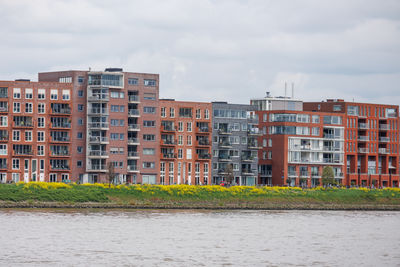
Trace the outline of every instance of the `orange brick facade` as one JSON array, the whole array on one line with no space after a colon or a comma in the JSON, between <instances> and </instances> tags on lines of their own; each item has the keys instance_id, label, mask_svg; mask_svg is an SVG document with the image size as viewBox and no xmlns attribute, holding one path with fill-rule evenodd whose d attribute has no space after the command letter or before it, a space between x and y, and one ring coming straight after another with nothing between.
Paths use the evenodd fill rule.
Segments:
<instances>
[{"instance_id":1,"label":"orange brick facade","mask_svg":"<svg viewBox=\"0 0 400 267\"><path fill-rule=\"evenodd\" d=\"M211 175L211 139L212 123L211 114L212 108L211 103L185 102L170 100L160 100L160 113L161 119L160 134L161 138L160 149L160 180L162 184L209 184Z\"/></svg>"}]
</instances>

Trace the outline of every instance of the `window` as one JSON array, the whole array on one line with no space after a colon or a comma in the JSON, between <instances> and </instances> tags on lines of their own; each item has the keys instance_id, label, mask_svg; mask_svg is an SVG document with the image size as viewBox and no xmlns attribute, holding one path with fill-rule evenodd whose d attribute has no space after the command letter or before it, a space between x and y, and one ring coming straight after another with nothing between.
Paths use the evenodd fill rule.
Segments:
<instances>
[{"instance_id":1,"label":"window","mask_svg":"<svg viewBox=\"0 0 400 267\"><path fill-rule=\"evenodd\" d=\"M201 109L196 109L196 119L200 119L201 117Z\"/></svg>"},{"instance_id":2,"label":"window","mask_svg":"<svg viewBox=\"0 0 400 267\"><path fill-rule=\"evenodd\" d=\"M155 141L155 135L151 134L143 134L143 140L146 141Z\"/></svg>"},{"instance_id":3,"label":"window","mask_svg":"<svg viewBox=\"0 0 400 267\"><path fill-rule=\"evenodd\" d=\"M77 107L78 107L78 111L83 111L84 107L83 104L78 104Z\"/></svg>"},{"instance_id":4,"label":"window","mask_svg":"<svg viewBox=\"0 0 400 267\"><path fill-rule=\"evenodd\" d=\"M31 88L26 88L25 91L25 99L32 99L33 97L33 92Z\"/></svg>"},{"instance_id":5,"label":"window","mask_svg":"<svg viewBox=\"0 0 400 267\"><path fill-rule=\"evenodd\" d=\"M27 142L31 142L32 140L32 131L25 131L25 141Z\"/></svg>"},{"instance_id":6,"label":"window","mask_svg":"<svg viewBox=\"0 0 400 267\"><path fill-rule=\"evenodd\" d=\"M124 126L124 122L125 122L122 118L119 122L120 127L121 126Z\"/></svg>"},{"instance_id":7,"label":"window","mask_svg":"<svg viewBox=\"0 0 400 267\"><path fill-rule=\"evenodd\" d=\"M144 113L149 114L155 114L155 109L157 108L153 107L144 107Z\"/></svg>"},{"instance_id":8,"label":"window","mask_svg":"<svg viewBox=\"0 0 400 267\"><path fill-rule=\"evenodd\" d=\"M145 100L155 100L156 98L156 94L154 93L144 93L143 98Z\"/></svg>"},{"instance_id":9,"label":"window","mask_svg":"<svg viewBox=\"0 0 400 267\"><path fill-rule=\"evenodd\" d=\"M178 135L178 145L183 145L183 136L182 135Z\"/></svg>"},{"instance_id":10,"label":"window","mask_svg":"<svg viewBox=\"0 0 400 267\"><path fill-rule=\"evenodd\" d=\"M320 135L319 128L320 127L313 127L312 130L312 135L315 136L319 136Z\"/></svg>"},{"instance_id":11,"label":"window","mask_svg":"<svg viewBox=\"0 0 400 267\"><path fill-rule=\"evenodd\" d=\"M72 83L72 77L68 76L69 77L60 77L59 79L59 83Z\"/></svg>"},{"instance_id":12,"label":"window","mask_svg":"<svg viewBox=\"0 0 400 267\"><path fill-rule=\"evenodd\" d=\"M182 149L178 149L178 158L181 159L183 158L183 150Z\"/></svg>"},{"instance_id":13,"label":"window","mask_svg":"<svg viewBox=\"0 0 400 267\"><path fill-rule=\"evenodd\" d=\"M37 148L37 155L40 156L44 156L45 155L44 150L44 145L38 145Z\"/></svg>"},{"instance_id":14,"label":"window","mask_svg":"<svg viewBox=\"0 0 400 267\"><path fill-rule=\"evenodd\" d=\"M147 120L143 121L144 128L145 127L155 127L155 121L145 121Z\"/></svg>"},{"instance_id":15,"label":"window","mask_svg":"<svg viewBox=\"0 0 400 267\"><path fill-rule=\"evenodd\" d=\"M192 108L179 108L179 117L188 118L192 118Z\"/></svg>"},{"instance_id":16,"label":"window","mask_svg":"<svg viewBox=\"0 0 400 267\"><path fill-rule=\"evenodd\" d=\"M142 175L142 183L145 184L155 184L156 182L156 175Z\"/></svg>"},{"instance_id":17,"label":"window","mask_svg":"<svg viewBox=\"0 0 400 267\"><path fill-rule=\"evenodd\" d=\"M319 123L320 121L320 117L317 115L313 115L312 118L312 123Z\"/></svg>"},{"instance_id":18,"label":"window","mask_svg":"<svg viewBox=\"0 0 400 267\"><path fill-rule=\"evenodd\" d=\"M347 109L347 113L348 115L357 116L359 115L359 107L357 106L348 106Z\"/></svg>"},{"instance_id":19,"label":"window","mask_svg":"<svg viewBox=\"0 0 400 267\"><path fill-rule=\"evenodd\" d=\"M83 153L83 147L81 146L77 146L77 152L79 153Z\"/></svg>"},{"instance_id":20,"label":"window","mask_svg":"<svg viewBox=\"0 0 400 267\"><path fill-rule=\"evenodd\" d=\"M209 110L207 109L206 108L204 118L207 119L209 119Z\"/></svg>"},{"instance_id":21,"label":"window","mask_svg":"<svg viewBox=\"0 0 400 267\"><path fill-rule=\"evenodd\" d=\"M78 97L83 97L84 95L84 91L83 90L79 90L78 93Z\"/></svg>"},{"instance_id":22,"label":"window","mask_svg":"<svg viewBox=\"0 0 400 267\"><path fill-rule=\"evenodd\" d=\"M146 169L154 169L155 167L155 163L153 162L143 162L143 168Z\"/></svg>"},{"instance_id":23,"label":"window","mask_svg":"<svg viewBox=\"0 0 400 267\"><path fill-rule=\"evenodd\" d=\"M21 97L21 89L19 88L14 88L13 91L13 98L16 99L20 99Z\"/></svg>"},{"instance_id":24,"label":"window","mask_svg":"<svg viewBox=\"0 0 400 267\"><path fill-rule=\"evenodd\" d=\"M155 155L155 149L153 148L143 148L143 155Z\"/></svg>"},{"instance_id":25,"label":"window","mask_svg":"<svg viewBox=\"0 0 400 267\"><path fill-rule=\"evenodd\" d=\"M119 133L111 133L110 135L110 139L113 140L118 140L119 138Z\"/></svg>"},{"instance_id":26,"label":"window","mask_svg":"<svg viewBox=\"0 0 400 267\"><path fill-rule=\"evenodd\" d=\"M82 76L78 76L78 82L79 84L83 84L84 82L84 77Z\"/></svg>"},{"instance_id":27,"label":"window","mask_svg":"<svg viewBox=\"0 0 400 267\"><path fill-rule=\"evenodd\" d=\"M156 86L156 80L152 79L145 79L144 82L144 86Z\"/></svg>"},{"instance_id":28,"label":"window","mask_svg":"<svg viewBox=\"0 0 400 267\"><path fill-rule=\"evenodd\" d=\"M186 149L186 159L192 159L192 149Z\"/></svg>"},{"instance_id":29,"label":"window","mask_svg":"<svg viewBox=\"0 0 400 267\"><path fill-rule=\"evenodd\" d=\"M111 112L119 112L119 106L117 105L111 105Z\"/></svg>"},{"instance_id":30,"label":"window","mask_svg":"<svg viewBox=\"0 0 400 267\"><path fill-rule=\"evenodd\" d=\"M124 134L122 133L120 133L120 138L118 139L123 140L124 140Z\"/></svg>"},{"instance_id":31,"label":"window","mask_svg":"<svg viewBox=\"0 0 400 267\"><path fill-rule=\"evenodd\" d=\"M128 78L128 84L131 85L138 85L138 78Z\"/></svg>"},{"instance_id":32,"label":"window","mask_svg":"<svg viewBox=\"0 0 400 267\"><path fill-rule=\"evenodd\" d=\"M77 167L80 168L83 166L82 162L83 161L79 160L77 162Z\"/></svg>"},{"instance_id":33,"label":"window","mask_svg":"<svg viewBox=\"0 0 400 267\"><path fill-rule=\"evenodd\" d=\"M183 122L178 122L178 131L182 132L183 130Z\"/></svg>"},{"instance_id":34,"label":"window","mask_svg":"<svg viewBox=\"0 0 400 267\"><path fill-rule=\"evenodd\" d=\"M161 117L166 117L166 108L165 107L161 107Z\"/></svg>"},{"instance_id":35,"label":"window","mask_svg":"<svg viewBox=\"0 0 400 267\"><path fill-rule=\"evenodd\" d=\"M33 104L31 103L25 103L25 112L28 113L32 113L33 111Z\"/></svg>"},{"instance_id":36,"label":"window","mask_svg":"<svg viewBox=\"0 0 400 267\"><path fill-rule=\"evenodd\" d=\"M119 105L120 112L124 112L125 108L124 104L123 106L122 104L120 107Z\"/></svg>"},{"instance_id":37,"label":"window","mask_svg":"<svg viewBox=\"0 0 400 267\"><path fill-rule=\"evenodd\" d=\"M119 124L119 120L115 119L111 119L111 126L118 126Z\"/></svg>"},{"instance_id":38,"label":"window","mask_svg":"<svg viewBox=\"0 0 400 267\"><path fill-rule=\"evenodd\" d=\"M188 132L192 132L192 122L187 122L187 130Z\"/></svg>"},{"instance_id":39,"label":"window","mask_svg":"<svg viewBox=\"0 0 400 267\"><path fill-rule=\"evenodd\" d=\"M52 89L50 93L50 99L53 100L57 100L58 98L58 90L54 89Z\"/></svg>"},{"instance_id":40,"label":"window","mask_svg":"<svg viewBox=\"0 0 400 267\"><path fill-rule=\"evenodd\" d=\"M341 111L342 107L341 105L334 105L333 107L333 111Z\"/></svg>"},{"instance_id":41,"label":"window","mask_svg":"<svg viewBox=\"0 0 400 267\"><path fill-rule=\"evenodd\" d=\"M119 92L113 91L110 92L110 97L113 98L119 98Z\"/></svg>"},{"instance_id":42,"label":"window","mask_svg":"<svg viewBox=\"0 0 400 267\"><path fill-rule=\"evenodd\" d=\"M20 131L18 130L13 130L12 135L13 133L13 139L11 140L16 141L20 141Z\"/></svg>"},{"instance_id":43,"label":"window","mask_svg":"<svg viewBox=\"0 0 400 267\"><path fill-rule=\"evenodd\" d=\"M170 108L170 117L173 118L175 117L175 112L174 108Z\"/></svg>"},{"instance_id":44,"label":"window","mask_svg":"<svg viewBox=\"0 0 400 267\"><path fill-rule=\"evenodd\" d=\"M44 142L45 140L45 132L43 131L38 131L37 134L37 141L40 142Z\"/></svg>"},{"instance_id":45,"label":"window","mask_svg":"<svg viewBox=\"0 0 400 267\"><path fill-rule=\"evenodd\" d=\"M82 132L78 132L77 134L77 138L80 139L84 138L83 137L83 133Z\"/></svg>"},{"instance_id":46,"label":"window","mask_svg":"<svg viewBox=\"0 0 400 267\"><path fill-rule=\"evenodd\" d=\"M16 113L20 113L20 103L18 102L13 102L13 112Z\"/></svg>"},{"instance_id":47,"label":"window","mask_svg":"<svg viewBox=\"0 0 400 267\"><path fill-rule=\"evenodd\" d=\"M7 144L0 144L0 155L7 155L8 154L7 151Z\"/></svg>"},{"instance_id":48,"label":"window","mask_svg":"<svg viewBox=\"0 0 400 267\"><path fill-rule=\"evenodd\" d=\"M80 118L78 120L78 125L83 125L83 120L84 119Z\"/></svg>"},{"instance_id":49,"label":"window","mask_svg":"<svg viewBox=\"0 0 400 267\"><path fill-rule=\"evenodd\" d=\"M6 116L0 116L0 126L5 127L9 126L8 125L8 117Z\"/></svg>"},{"instance_id":50,"label":"window","mask_svg":"<svg viewBox=\"0 0 400 267\"><path fill-rule=\"evenodd\" d=\"M193 136L189 135L187 137L187 145L190 146L192 145L192 137Z\"/></svg>"},{"instance_id":51,"label":"window","mask_svg":"<svg viewBox=\"0 0 400 267\"><path fill-rule=\"evenodd\" d=\"M42 114L45 113L45 103L38 103L38 113Z\"/></svg>"},{"instance_id":52,"label":"window","mask_svg":"<svg viewBox=\"0 0 400 267\"><path fill-rule=\"evenodd\" d=\"M65 100L70 100L70 90L62 90L62 99Z\"/></svg>"},{"instance_id":53,"label":"window","mask_svg":"<svg viewBox=\"0 0 400 267\"><path fill-rule=\"evenodd\" d=\"M124 99L125 97L125 93L123 92L119 92L119 97L120 99Z\"/></svg>"},{"instance_id":54,"label":"window","mask_svg":"<svg viewBox=\"0 0 400 267\"><path fill-rule=\"evenodd\" d=\"M19 159L12 159L12 169L17 170L20 168L20 163Z\"/></svg>"}]
</instances>

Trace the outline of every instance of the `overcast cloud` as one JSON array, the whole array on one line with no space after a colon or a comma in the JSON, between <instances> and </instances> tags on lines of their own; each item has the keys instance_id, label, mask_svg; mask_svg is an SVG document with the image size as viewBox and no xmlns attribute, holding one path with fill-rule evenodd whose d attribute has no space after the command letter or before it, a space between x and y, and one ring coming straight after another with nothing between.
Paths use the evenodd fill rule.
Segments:
<instances>
[{"instance_id":1,"label":"overcast cloud","mask_svg":"<svg viewBox=\"0 0 400 267\"><path fill-rule=\"evenodd\" d=\"M0 0L0 59L0 79L30 78L36 80L38 72L57 70L84 69L101 70L107 67L122 67L126 71L160 73L160 97L182 100L203 101L225 100L235 103L248 103L250 98L263 97L268 90L274 95L284 95L284 82L295 83L295 97L306 100L320 100L328 98L339 98L364 102L400 104L400 0L338 0L334 1L314 0L256 0L252 1L236 0L193 0L125 1L73 0L67 1L45 0Z\"/></svg>"}]
</instances>

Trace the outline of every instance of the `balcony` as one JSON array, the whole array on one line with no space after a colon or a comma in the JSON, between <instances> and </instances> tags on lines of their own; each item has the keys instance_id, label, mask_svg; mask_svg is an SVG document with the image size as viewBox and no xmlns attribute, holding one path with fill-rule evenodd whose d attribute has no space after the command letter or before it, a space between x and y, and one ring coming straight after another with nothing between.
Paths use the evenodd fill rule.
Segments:
<instances>
[{"instance_id":1,"label":"balcony","mask_svg":"<svg viewBox=\"0 0 400 267\"><path fill-rule=\"evenodd\" d=\"M69 108L58 108L56 109L52 108L51 110L51 114L54 115L70 115L71 113L71 109Z\"/></svg>"},{"instance_id":2,"label":"balcony","mask_svg":"<svg viewBox=\"0 0 400 267\"><path fill-rule=\"evenodd\" d=\"M164 160L173 160L177 158L177 157L176 153L162 153L161 155L161 159Z\"/></svg>"},{"instance_id":3,"label":"balcony","mask_svg":"<svg viewBox=\"0 0 400 267\"><path fill-rule=\"evenodd\" d=\"M335 175L334 173L334 178L338 179L342 179L344 176L344 174L342 173L336 173Z\"/></svg>"},{"instance_id":4,"label":"balcony","mask_svg":"<svg viewBox=\"0 0 400 267\"><path fill-rule=\"evenodd\" d=\"M202 134L209 134L210 132L210 130L208 126L199 126L201 127L197 127L197 133Z\"/></svg>"},{"instance_id":5,"label":"balcony","mask_svg":"<svg viewBox=\"0 0 400 267\"><path fill-rule=\"evenodd\" d=\"M358 148L358 153L369 153L369 149L367 148Z\"/></svg>"},{"instance_id":6,"label":"balcony","mask_svg":"<svg viewBox=\"0 0 400 267\"><path fill-rule=\"evenodd\" d=\"M300 177L304 178L308 178L310 175L311 174L307 171L300 171Z\"/></svg>"},{"instance_id":7,"label":"balcony","mask_svg":"<svg viewBox=\"0 0 400 267\"><path fill-rule=\"evenodd\" d=\"M136 165L128 165L127 167L127 171L130 172L139 172L139 170Z\"/></svg>"},{"instance_id":8,"label":"balcony","mask_svg":"<svg viewBox=\"0 0 400 267\"><path fill-rule=\"evenodd\" d=\"M223 135L228 135L232 134L232 130L227 128L222 128L218 129L218 134Z\"/></svg>"},{"instance_id":9,"label":"balcony","mask_svg":"<svg viewBox=\"0 0 400 267\"><path fill-rule=\"evenodd\" d=\"M129 109L128 112L128 117L139 117L140 115L140 113L138 109Z\"/></svg>"},{"instance_id":10,"label":"balcony","mask_svg":"<svg viewBox=\"0 0 400 267\"><path fill-rule=\"evenodd\" d=\"M69 157L70 155L69 151L51 151L50 156L53 157Z\"/></svg>"},{"instance_id":11,"label":"balcony","mask_svg":"<svg viewBox=\"0 0 400 267\"><path fill-rule=\"evenodd\" d=\"M218 144L218 147L223 148L228 148L232 147L232 144L228 141L222 141L221 143L221 140Z\"/></svg>"},{"instance_id":12,"label":"balcony","mask_svg":"<svg viewBox=\"0 0 400 267\"><path fill-rule=\"evenodd\" d=\"M367 123L359 123L358 125L358 129L366 129L364 130L369 129L369 127Z\"/></svg>"},{"instance_id":13,"label":"balcony","mask_svg":"<svg viewBox=\"0 0 400 267\"><path fill-rule=\"evenodd\" d=\"M256 128L250 128L252 129L248 129L247 133L249 134L247 135L254 135L258 136L262 134L261 133L260 129Z\"/></svg>"},{"instance_id":14,"label":"balcony","mask_svg":"<svg viewBox=\"0 0 400 267\"><path fill-rule=\"evenodd\" d=\"M241 160L245 162L251 162L255 160L256 158L251 155L242 155Z\"/></svg>"},{"instance_id":15,"label":"balcony","mask_svg":"<svg viewBox=\"0 0 400 267\"><path fill-rule=\"evenodd\" d=\"M343 152L342 148L338 147L330 146L324 146L323 149L324 152L335 152L335 151L339 152Z\"/></svg>"},{"instance_id":16,"label":"balcony","mask_svg":"<svg viewBox=\"0 0 400 267\"><path fill-rule=\"evenodd\" d=\"M170 124L172 125L168 125L164 124L163 126L162 124L161 131L164 132L175 132L176 129L175 129L174 125Z\"/></svg>"},{"instance_id":17,"label":"balcony","mask_svg":"<svg viewBox=\"0 0 400 267\"><path fill-rule=\"evenodd\" d=\"M174 140L170 139L162 139L161 145L166 146L173 146L177 144L178 143Z\"/></svg>"},{"instance_id":18,"label":"balcony","mask_svg":"<svg viewBox=\"0 0 400 267\"><path fill-rule=\"evenodd\" d=\"M379 130L385 131L390 130L390 125L388 124L379 124Z\"/></svg>"},{"instance_id":19,"label":"balcony","mask_svg":"<svg viewBox=\"0 0 400 267\"><path fill-rule=\"evenodd\" d=\"M211 155L209 154L197 154L197 159L200 160L207 160L211 159Z\"/></svg>"},{"instance_id":20,"label":"balcony","mask_svg":"<svg viewBox=\"0 0 400 267\"><path fill-rule=\"evenodd\" d=\"M242 168L242 175L255 175L257 172L257 170L255 169L246 168Z\"/></svg>"},{"instance_id":21,"label":"balcony","mask_svg":"<svg viewBox=\"0 0 400 267\"><path fill-rule=\"evenodd\" d=\"M338 164L343 164L343 162L341 160L328 158L323 158L323 163Z\"/></svg>"},{"instance_id":22,"label":"balcony","mask_svg":"<svg viewBox=\"0 0 400 267\"><path fill-rule=\"evenodd\" d=\"M196 146L209 146L210 144L209 140L207 139L200 139L196 141Z\"/></svg>"},{"instance_id":23,"label":"balcony","mask_svg":"<svg viewBox=\"0 0 400 267\"><path fill-rule=\"evenodd\" d=\"M107 151L95 150L90 150L89 153L89 157L108 157L108 155Z\"/></svg>"},{"instance_id":24,"label":"balcony","mask_svg":"<svg viewBox=\"0 0 400 267\"><path fill-rule=\"evenodd\" d=\"M369 137L367 136L358 136L358 141L363 142L368 142L369 141Z\"/></svg>"},{"instance_id":25,"label":"balcony","mask_svg":"<svg viewBox=\"0 0 400 267\"><path fill-rule=\"evenodd\" d=\"M128 159L138 159L139 157L139 152L135 151L128 151L128 156L127 154Z\"/></svg>"},{"instance_id":26,"label":"balcony","mask_svg":"<svg viewBox=\"0 0 400 267\"><path fill-rule=\"evenodd\" d=\"M390 142L390 137L379 137L379 142Z\"/></svg>"},{"instance_id":27,"label":"balcony","mask_svg":"<svg viewBox=\"0 0 400 267\"><path fill-rule=\"evenodd\" d=\"M258 149L261 147L259 147L257 142L248 142L248 148L251 149Z\"/></svg>"},{"instance_id":28,"label":"balcony","mask_svg":"<svg viewBox=\"0 0 400 267\"><path fill-rule=\"evenodd\" d=\"M0 107L0 113L7 113L8 111L8 107Z\"/></svg>"},{"instance_id":29,"label":"balcony","mask_svg":"<svg viewBox=\"0 0 400 267\"><path fill-rule=\"evenodd\" d=\"M389 150L388 150L385 148L379 148L378 151L379 154L389 154Z\"/></svg>"},{"instance_id":30,"label":"balcony","mask_svg":"<svg viewBox=\"0 0 400 267\"><path fill-rule=\"evenodd\" d=\"M108 94L95 94L88 96L88 101L91 102L107 102L109 101L109 97Z\"/></svg>"},{"instance_id":31,"label":"balcony","mask_svg":"<svg viewBox=\"0 0 400 267\"><path fill-rule=\"evenodd\" d=\"M297 173L293 171L289 171L288 174L289 177L297 177Z\"/></svg>"},{"instance_id":32,"label":"balcony","mask_svg":"<svg viewBox=\"0 0 400 267\"><path fill-rule=\"evenodd\" d=\"M92 108L88 109L88 115L93 116L107 116L109 115L108 110L107 108Z\"/></svg>"},{"instance_id":33,"label":"balcony","mask_svg":"<svg viewBox=\"0 0 400 267\"><path fill-rule=\"evenodd\" d=\"M269 170L265 171L261 173L260 174L261 177L272 177L272 171L267 171Z\"/></svg>"},{"instance_id":34,"label":"balcony","mask_svg":"<svg viewBox=\"0 0 400 267\"><path fill-rule=\"evenodd\" d=\"M220 155L218 157L219 162L220 161L229 161L233 160L231 158L231 156L224 154Z\"/></svg>"},{"instance_id":35,"label":"balcony","mask_svg":"<svg viewBox=\"0 0 400 267\"><path fill-rule=\"evenodd\" d=\"M50 168L51 170L56 171L69 171L70 169L71 168L67 165L51 165Z\"/></svg>"},{"instance_id":36,"label":"balcony","mask_svg":"<svg viewBox=\"0 0 400 267\"><path fill-rule=\"evenodd\" d=\"M107 143L109 142L108 137L95 136L91 136L90 138L89 136L89 142L92 143Z\"/></svg>"},{"instance_id":37,"label":"balcony","mask_svg":"<svg viewBox=\"0 0 400 267\"><path fill-rule=\"evenodd\" d=\"M322 175L318 172L311 172L311 177L314 178L320 178L321 176Z\"/></svg>"},{"instance_id":38,"label":"balcony","mask_svg":"<svg viewBox=\"0 0 400 267\"><path fill-rule=\"evenodd\" d=\"M70 142L70 138L68 137L52 137L50 141L52 142L56 142L65 143Z\"/></svg>"},{"instance_id":39,"label":"balcony","mask_svg":"<svg viewBox=\"0 0 400 267\"><path fill-rule=\"evenodd\" d=\"M140 143L138 138L128 138L127 143L130 145L139 145Z\"/></svg>"},{"instance_id":40,"label":"balcony","mask_svg":"<svg viewBox=\"0 0 400 267\"><path fill-rule=\"evenodd\" d=\"M88 124L88 128L93 129L102 129L107 130L109 129L109 125L108 122L89 122Z\"/></svg>"},{"instance_id":41,"label":"balcony","mask_svg":"<svg viewBox=\"0 0 400 267\"><path fill-rule=\"evenodd\" d=\"M106 172L107 170L107 169L106 165L96 164L92 165L90 165L87 167L87 171L93 171L102 172Z\"/></svg>"},{"instance_id":42,"label":"balcony","mask_svg":"<svg viewBox=\"0 0 400 267\"><path fill-rule=\"evenodd\" d=\"M13 150L13 156L33 156L33 151L31 150Z\"/></svg>"},{"instance_id":43,"label":"balcony","mask_svg":"<svg viewBox=\"0 0 400 267\"><path fill-rule=\"evenodd\" d=\"M31 121L25 121L15 122L14 120L13 125L13 127L16 128L32 128L34 127L34 123Z\"/></svg>"},{"instance_id":44,"label":"balcony","mask_svg":"<svg viewBox=\"0 0 400 267\"><path fill-rule=\"evenodd\" d=\"M138 95L129 95L128 97L128 101L131 103L138 103L140 102L139 97Z\"/></svg>"},{"instance_id":45,"label":"balcony","mask_svg":"<svg viewBox=\"0 0 400 267\"><path fill-rule=\"evenodd\" d=\"M128 124L128 131L139 131L140 129L140 125L138 124Z\"/></svg>"}]
</instances>

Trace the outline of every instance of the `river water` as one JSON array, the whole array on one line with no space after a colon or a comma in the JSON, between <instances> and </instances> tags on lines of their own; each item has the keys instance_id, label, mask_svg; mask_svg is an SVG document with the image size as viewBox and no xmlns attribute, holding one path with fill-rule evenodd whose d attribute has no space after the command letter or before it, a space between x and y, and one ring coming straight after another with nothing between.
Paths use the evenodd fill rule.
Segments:
<instances>
[{"instance_id":1,"label":"river water","mask_svg":"<svg viewBox=\"0 0 400 267\"><path fill-rule=\"evenodd\" d=\"M0 210L0 266L40 265L55 266L119 266L123 265L128 266L400 266L400 212L322 211L216 211L178 210Z\"/></svg>"}]
</instances>

